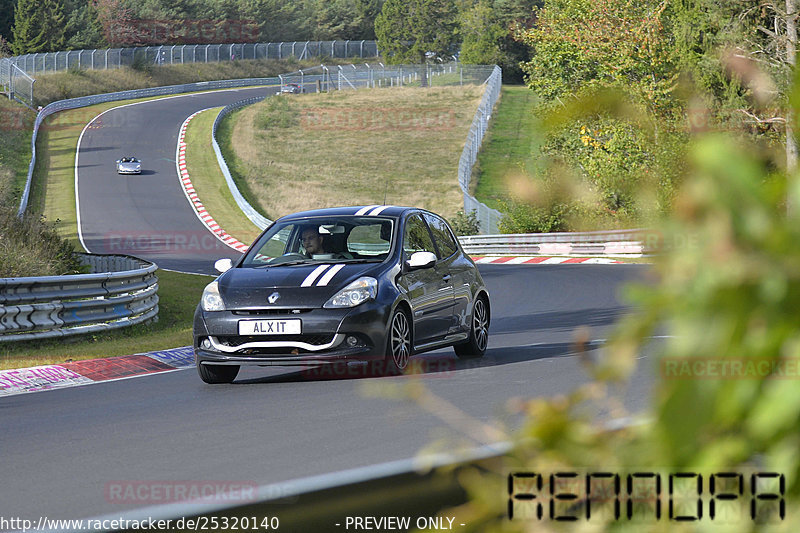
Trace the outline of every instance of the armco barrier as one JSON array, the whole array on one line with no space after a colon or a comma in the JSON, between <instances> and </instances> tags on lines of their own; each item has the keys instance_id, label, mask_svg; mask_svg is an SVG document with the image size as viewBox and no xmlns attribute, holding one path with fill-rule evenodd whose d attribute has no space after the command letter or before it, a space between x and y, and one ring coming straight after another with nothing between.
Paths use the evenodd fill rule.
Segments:
<instances>
[{"instance_id":1,"label":"armco barrier","mask_svg":"<svg viewBox=\"0 0 800 533\"><path fill-rule=\"evenodd\" d=\"M549 255L610 256L641 255L651 251L647 245L648 235L645 230L636 229L632 230L619 230L573 233L506 234L502 235L476 235L458 237L466 253L473 255Z\"/></svg>"},{"instance_id":2,"label":"armco barrier","mask_svg":"<svg viewBox=\"0 0 800 533\"><path fill-rule=\"evenodd\" d=\"M157 317L158 307L156 264L129 256L78 254L82 263L90 266L93 273L88 274L0 279L0 342L49 338L114 329L144 322Z\"/></svg>"},{"instance_id":3,"label":"armco barrier","mask_svg":"<svg viewBox=\"0 0 800 533\"><path fill-rule=\"evenodd\" d=\"M218 127L224 117L230 113L242 107L256 103L264 100L266 96L254 97L236 102L225 107L220 111L215 120L212 127L212 145L220 168L224 176L229 189L237 204L242 211L258 228L262 230L269 226L272 222L253 208L242 195L232 178L228 166L220 149L216 136Z\"/></svg>"}]
</instances>

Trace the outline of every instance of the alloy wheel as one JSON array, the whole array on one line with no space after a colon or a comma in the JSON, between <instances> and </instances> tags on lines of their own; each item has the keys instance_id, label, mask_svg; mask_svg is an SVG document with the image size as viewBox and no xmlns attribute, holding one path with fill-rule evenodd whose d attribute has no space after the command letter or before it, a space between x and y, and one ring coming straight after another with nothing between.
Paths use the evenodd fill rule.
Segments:
<instances>
[{"instance_id":1,"label":"alloy wheel","mask_svg":"<svg viewBox=\"0 0 800 533\"><path fill-rule=\"evenodd\" d=\"M390 332L391 338L391 356L396 367L400 370L406 369L410 355L411 347L410 329L408 320L404 312L398 311L393 318Z\"/></svg>"}]
</instances>

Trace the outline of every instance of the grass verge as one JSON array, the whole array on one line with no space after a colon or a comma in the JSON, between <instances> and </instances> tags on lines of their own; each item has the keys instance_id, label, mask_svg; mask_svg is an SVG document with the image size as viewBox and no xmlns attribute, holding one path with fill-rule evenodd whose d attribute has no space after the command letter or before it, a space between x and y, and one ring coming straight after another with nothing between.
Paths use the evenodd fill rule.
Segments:
<instances>
[{"instance_id":1,"label":"grass verge","mask_svg":"<svg viewBox=\"0 0 800 533\"><path fill-rule=\"evenodd\" d=\"M50 340L0 343L0 370L66 362L73 360L91 359L146 352L190 345L192 341L192 317L204 287L212 278L208 276L190 275L158 270L159 286L159 313L157 322L129 327L103 333L82 335Z\"/></svg>"},{"instance_id":2,"label":"grass verge","mask_svg":"<svg viewBox=\"0 0 800 533\"><path fill-rule=\"evenodd\" d=\"M23 106L0 96L0 207L11 209L16 209L24 187L31 155L31 135L36 113Z\"/></svg>"},{"instance_id":3,"label":"grass verge","mask_svg":"<svg viewBox=\"0 0 800 533\"><path fill-rule=\"evenodd\" d=\"M302 210L342 205L384 204L415 205L452 217L462 206L462 196L457 181L458 160L483 89L479 86L426 88L396 88L282 96L245 108L223 122L234 120L232 127L222 129L222 141L233 173L246 183L245 194L254 198L253 205L271 218Z\"/></svg>"},{"instance_id":4,"label":"grass verge","mask_svg":"<svg viewBox=\"0 0 800 533\"><path fill-rule=\"evenodd\" d=\"M211 132L213 123L221 108L215 108L196 115L188 125L185 139L187 146L186 155L187 169L196 192L208 212L226 232L244 243L249 244L260 234L260 230L242 213L228 187L217 161L211 142Z\"/></svg>"},{"instance_id":5,"label":"grass verge","mask_svg":"<svg viewBox=\"0 0 800 533\"><path fill-rule=\"evenodd\" d=\"M532 91L524 86L503 86L500 98L473 172L473 194L480 201L493 208L499 208L502 201L509 197L509 181L523 177L533 180L535 172L532 155L541 141L533 111L536 103L536 97Z\"/></svg>"}]
</instances>

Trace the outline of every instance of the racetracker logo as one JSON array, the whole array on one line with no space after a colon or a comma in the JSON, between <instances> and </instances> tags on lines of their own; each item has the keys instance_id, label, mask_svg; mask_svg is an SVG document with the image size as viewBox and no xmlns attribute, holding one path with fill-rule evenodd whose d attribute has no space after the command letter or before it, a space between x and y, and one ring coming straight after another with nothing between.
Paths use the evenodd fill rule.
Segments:
<instances>
[{"instance_id":1,"label":"racetracker logo","mask_svg":"<svg viewBox=\"0 0 800 533\"><path fill-rule=\"evenodd\" d=\"M664 379L721 380L756 379L800 379L800 358L739 357L666 357L661 360L660 365L661 374Z\"/></svg>"},{"instance_id":2,"label":"racetracker logo","mask_svg":"<svg viewBox=\"0 0 800 533\"><path fill-rule=\"evenodd\" d=\"M455 114L453 109L443 108L426 109L402 108L382 108L360 109L354 108L344 109L310 108L301 111L301 127L310 130L324 130L393 131L397 130L408 131L440 131L449 130L455 127Z\"/></svg>"},{"instance_id":3,"label":"racetracker logo","mask_svg":"<svg viewBox=\"0 0 800 533\"><path fill-rule=\"evenodd\" d=\"M171 232L159 233L137 232L110 232L104 235L102 242L102 253L121 253L135 255L139 253L168 253L177 255L190 253L207 252L217 252L221 249L228 248L216 236L206 230L197 232Z\"/></svg>"},{"instance_id":4,"label":"racetracker logo","mask_svg":"<svg viewBox=\"0 0 800 533\"><path fill-rule=\"evenodd\" d=\"M190 481L167 481L161 480L139 481L131 481L121 480L106 483L104 487L105 500L109 503L116 504L129 504L148 505L191 501L195 503L238 503L255 501L258 496L257 485L251 481L208 481L204 480Z\"/></svg>"}]
</instances>

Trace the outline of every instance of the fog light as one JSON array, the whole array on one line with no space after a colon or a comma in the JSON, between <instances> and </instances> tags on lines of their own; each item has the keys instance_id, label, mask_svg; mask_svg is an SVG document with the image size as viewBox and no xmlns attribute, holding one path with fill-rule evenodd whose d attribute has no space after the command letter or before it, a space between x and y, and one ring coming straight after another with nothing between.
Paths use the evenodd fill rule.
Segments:
<instances>
[{"instance_id":1,"label":"fog light","mask_svg":"<svg viewBox=\"0 0 800 533\"><path fill-rule=\"evenodd\" d=\"M205 349L211 349L212 347L210 340L208 338L204 338L201 344L201 346Z\"/></svg>"},{"instance_id":2,"label":"fog light","mask_svg":"<svg viewBox=\"0 0 800 533\"><path fill-rule=\"evenodd\" d=\"M346 338L346 343L351 347L355 347L358 343L359 342L357 338L356 337L351 335Z\"/></svg>"}]
</instances>

